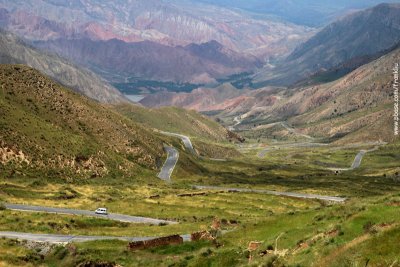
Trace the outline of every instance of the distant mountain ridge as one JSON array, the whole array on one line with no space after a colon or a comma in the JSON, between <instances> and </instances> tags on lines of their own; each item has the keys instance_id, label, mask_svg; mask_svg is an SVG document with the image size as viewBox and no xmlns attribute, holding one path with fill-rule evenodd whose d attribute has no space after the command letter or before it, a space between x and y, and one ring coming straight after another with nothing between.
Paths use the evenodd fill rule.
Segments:
<instances>
[{"instance_id":1,"label":"distant mountain ridge","mask_svg":"<svg viewBox=\"0 0 400 267\"><path fill-rule=\"evenodd\" d=\"M330 0L300 0L296 1L288 0L249 0L245 1L241 0L198 0L196 1L219 5L225 7L229 6L230 7L240 8L258 14L273 15L293 23L310 26L321 26L332 21L343 14L356 10L367 8L378 4L384 1L379 0L338 0L334 1ZM399 2L396 0L387 0L383 2Z\"/></svg>"},{"instance_id":2,"label":"distant mountain ridge","mask_svg":"<svg viewBox=\"0 0 400 267\"><path fill-rule=\"evenodd\" d=\"M133 43L128 43L115 39L107 41L96 41L87 39L60 39L52 41L36 42L35 45L43 49L52 51L73 61L92 69L102 75L112 77L111 79L115 81L122 82L132 77L139 79L150 80L180 82L187 82L197 84L202 84L213 83L219 78L242 72L249 72L262 66L262 62L252 56L246 57L231 50L224 48L219 42L214 41L198 45L192 44L185 47L180 46L176 47L172 47L148 41Z\"/></svg>"},{"instance_id":3,"label":"distant mountain ridge","mask_svg":"<svg viewBox=\"0 0 400 267\"><path fill-rule=\"evenodd\" d=\"M318 72L330 69L354 58L371 56L388 49L400 42L400 4L381 4L373 8L361 11L345 17L329 25L313 37L298 47L289 55L287 59L280 63L274 68L267 67L255 76L255 81L262 84L274 84L289 85L305 78Z\"/></svg>"},{"instance_id":4,"label":"distant mountain ridge","mask_svg":"<svg viewBox=\"0 0 400 267\"><path fill-rule=\"evenodd\" d=\"M45 73L62 84L95 100L106 103L114 103L125 102L127 101L123 95L116 89L91 71L80 68L61 58L60 57L43 52L28 45L23 41L14 35L0 29L0 64L25 64L35 68Z\"/></svg>"}]
</instances>

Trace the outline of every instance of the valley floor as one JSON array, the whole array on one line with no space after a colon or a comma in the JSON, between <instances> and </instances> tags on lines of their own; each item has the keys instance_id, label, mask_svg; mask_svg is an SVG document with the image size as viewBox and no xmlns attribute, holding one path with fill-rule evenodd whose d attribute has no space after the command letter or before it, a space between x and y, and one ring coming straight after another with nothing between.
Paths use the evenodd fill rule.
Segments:
<instances>
[{"instance_id":1,"label":"valley floor","mask_svg":"<svg viewBox=\"0 0 400 267\"><path fill-rule=\"evenodd\" d=\"M4 209L0 211L0 232L22 232L46 235L128 237L168 236L174 234L184 235L207 230L212 232L217 221L218 233L214 241L198 241L131 252L126 240L98 240L57 245L52 242L45 245L11 239L0 239L0 266L31 266L35 265L70 266L98 263L118 264L124 266L342 266L399 266L400 262L397 246L400 240L400 212L399 143L379 147L365 154L358 168L349 168L360 150L370 150L374 145L340 147L331 145L317 146L293 146L274 142L275 149L265 151L270 144L249 143L241 146L242 155L219 161L199 157L182 147L177 147L180 153L179 160L173 173L171 183L166 183L150 173L128 179L111 179L79 181L67 185L54 181L15 175L11 178L6 175L7 171L3 169L0 184L0 199L4 202L73 209L94 210L100 206L109 208L110 212L179 222L175 224L135 224L79 215L33 212ZM339 202L297 197L308 194L330 196L345 200ZM291 192L293 195L275 195L270 192ZM344 171L335 171L331 168L342 168ZM192 187L199 184L205 187Z\"/></svg>"}]
</instances>

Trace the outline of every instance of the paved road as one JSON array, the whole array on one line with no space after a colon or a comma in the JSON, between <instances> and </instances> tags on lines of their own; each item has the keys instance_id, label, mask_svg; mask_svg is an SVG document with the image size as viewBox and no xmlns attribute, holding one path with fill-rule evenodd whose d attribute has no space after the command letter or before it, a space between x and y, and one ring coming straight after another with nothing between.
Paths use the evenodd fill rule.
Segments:
<instances>
[{"instance_id":1,"label":"paved road","mask_svg":"<svg viewBox=\"0 0 400 267\"><path fill-rule=\"evenodd\" d=\"M362 160L364 156L367 152L368 151L363 150L359 152L356 156L352 164L351 169L355 169L360 167Z\"/></svg>"},{"instance_id":2,"label":"paved road","mask_svg":"<svg viewBox=\"0 0 400 267\"><path fill-rule=\"evenodd\" d=\"M133 216L118 214L110 213L107 215L99 215L92 211L71 209L36 206L29 205L11 204L3 204L7 209L21 211L37 212L52 213L63 214L76 215L80 215L106 219L118 221L132 223L139 223L157 225L161 223L166 224L176 224L177 222L156 219L150 218Z\"/></svg>"},{"instance_id":3,"label":"paved road","mask_svg":"<svg viewBox=\"0 0 400 267\"><path fill-rule=\"evenodd\" d=\"M168 154L167 157L167 159L164 164L159 174L158 173L158 178L170 182L172 173L177 163L179 158L179 154L178 150L173 147L171 147L165 146L164 148Z\"/></svg>"},{"instance_id":4,"label":"paved road","mask_svg":"<svg viewBox=\"0 0 400 267\"><path fill-rule=\"evenodd\" d=\"M279 196L287 196L296 198L311 199L317 199L326 201L337 202L342 202L346 201L346 198L340 197L326 196L311 194L296 193L288 192L282 192L266 190L248 189L219 187L215 186L194 186L195 189L202 190L218 190L236 192L244 192L257 193L274 195Z\"/></svg>"},{"instance_id":5,"label":"paved road","mask_svg":"<svg viewBox=\"0 0 400 267\"><path fill-rule=\"evenodd\" d=\"M336 171L345 171L354 170L360 167L362 162L363 157L368 153L371 152L375 151L380 148L378 146L373 149L367 150L361 150L356 156L350 168L329 168L329 170Z\"/></svg>"},{"instance_id":6,"label":"paved road","mask_svg":"<svg viewBox=\"0 0 400 267\"><path fill-rule=\"evenodd\" d=\"M197 152L195 150L189 137L184 135L173 133L168 132L160 131L160 133L168 136L177 137L181 139L184 144L185 148L191 153L195 155L197 155Z\"/></svg>"},{"instance_id":7,"label":"paved road","mask_svg":"<svg viewBox=\"0 0 400 267\"><path fill-rule=\"evenodd\" d=\"M130 242L139 241L144 241L154 239L158 237L123 237L101 236L90 236L68 235L42 234L23 233L17 232L0 232L0 237L4 238L24 240L38 242L45 242L57 244L63 244L73 242L84 242L100 240L121 240ZM184 241L190 241L190 235L181 235Z\"/></svg>"}]
</instances>

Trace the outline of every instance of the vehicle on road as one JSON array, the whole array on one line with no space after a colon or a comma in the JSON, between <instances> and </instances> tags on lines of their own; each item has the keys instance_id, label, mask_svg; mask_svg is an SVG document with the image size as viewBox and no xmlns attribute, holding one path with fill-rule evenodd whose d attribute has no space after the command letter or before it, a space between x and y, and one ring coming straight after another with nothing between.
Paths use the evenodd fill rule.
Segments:
<instances>
[{"instance_id":1,"label":"vehicle on road","mask_svg":"<svg viewBox=\"0 0 400 267\"><path fill-rule=\"evenodd\" d=\"M108 212L106 208L100 208L96 209L95 213L97 214L104 215L108 215Z\"/></svg>"}]
</instances>

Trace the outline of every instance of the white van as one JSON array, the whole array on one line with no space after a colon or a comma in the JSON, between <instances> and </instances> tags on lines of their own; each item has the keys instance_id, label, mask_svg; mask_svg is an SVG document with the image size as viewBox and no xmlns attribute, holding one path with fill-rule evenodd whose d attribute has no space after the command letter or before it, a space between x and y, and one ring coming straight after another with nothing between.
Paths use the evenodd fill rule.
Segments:
<instances>
[{"instance_id":1,"label":"white van","mask_svg":"<svg viewBox=\"0 0 400 267\"><path fill-rule=\"evenodd\" d=\"M107 209L105 208L100 208L96 209L95 213L97 214L104 215L108 215Z\"/></svg>"}]
</instances>

